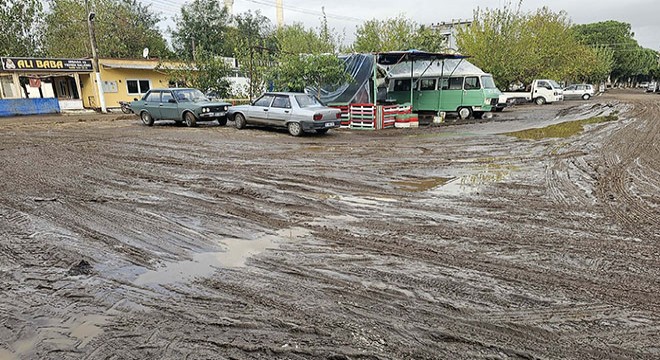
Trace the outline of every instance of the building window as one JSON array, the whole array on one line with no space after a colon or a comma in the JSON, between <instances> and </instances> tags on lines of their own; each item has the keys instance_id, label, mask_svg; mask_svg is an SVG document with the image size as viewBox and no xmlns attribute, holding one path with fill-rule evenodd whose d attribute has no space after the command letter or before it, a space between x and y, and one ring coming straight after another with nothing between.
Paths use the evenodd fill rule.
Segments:
<instances>
[{"instance_id":1,"label":"building window","mask_svg":"<svg viewBox=\"0 0 660 360\"><path fill-rule=\"evenodd\" d=\"M150 85L150 80L126 80L128 94L143 94L150 90L151 86Z\"/></svg>"}]
</instances>

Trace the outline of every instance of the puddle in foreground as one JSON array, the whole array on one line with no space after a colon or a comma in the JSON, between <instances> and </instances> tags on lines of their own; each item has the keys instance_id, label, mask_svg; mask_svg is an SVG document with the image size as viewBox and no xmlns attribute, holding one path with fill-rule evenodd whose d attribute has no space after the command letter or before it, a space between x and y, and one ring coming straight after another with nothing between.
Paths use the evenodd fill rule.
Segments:
<instances>
[{"instance_id":1,"label":"puddle in foreground","mask_svg":"<svg viewBox=\"0 0 660 360\"><path fill-rule=\"evenodd\" d=\"M12 360L29 358L40 343L47 343L51 346L62 349L70 349L74 348L81 349L88 345L92 340L103 332L102 327L108 322L109 316L101 315L82 315L72 317L65 320L61 319L47 319L44 326L37 330L37 334L28 338L24 338L17 341L12 344L7 344L9 349L0 347L0 359Z\"/></svg>"},{"instance_id":2,"label":"puddle in foreground","mask_svg":"<svg viewBox=\"0 0 660 360\"><path fill-rule=\"evenodd\" d=\"M254 240L227 238L218 241L225 251L217 252L194 253L191 260L170 263L163 267L156 270L150 270L137 277L134 282L136 285L157 284L168 284L188 281L198 277L210 276L218 267L239 267L244 266L246 261L249 257L263 252L267 249L277 248L280 243L297 239L307 235L311 232L304 228L295 227L278 231L276 235L266 235Z\"/></svg>"}]
</instances>

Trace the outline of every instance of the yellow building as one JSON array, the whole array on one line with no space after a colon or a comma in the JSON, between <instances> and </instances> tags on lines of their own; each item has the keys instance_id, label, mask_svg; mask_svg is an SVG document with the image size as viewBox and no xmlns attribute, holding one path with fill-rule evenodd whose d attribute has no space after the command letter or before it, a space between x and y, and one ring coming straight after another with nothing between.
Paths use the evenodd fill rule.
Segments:
<instances>
[{"instance_id":1,"label":"yellow building","mask_svg":"<svg viewBox=\"0 0 660 360\"><path fill-rule=\"evenodd\" d=\"M162 62L157 59L99 59L99 64L105 102L107 108L115 108L120 106L118 101L131 101L135 98L139 98L152 88L169 88L169 77L163 69L184 65L177 63ZM93 73L88 76L81 76L81 90L83 106L87 108L99 108L100 104Z\"/></svg>"},{"instance_id":2,"label":"yellow building","mask_svg":"<svg viewBox=\"0 0 660 360\"><path fill-rule=\"evenodd\" d=\"M0 71L0 99L57 99L60 110L89 108L96 109L100 108L100 100L91 60L87 59L20 58L12 57L1 57L2 67ZM135 98L139 98L151 88L162 88L170 86L169 77L163 69L185 68L184 63L162 62L158 59L103 59L99 59L100 73L106 108L119 108L119 101L131 101Z\"/></svg>"}]
</instances>

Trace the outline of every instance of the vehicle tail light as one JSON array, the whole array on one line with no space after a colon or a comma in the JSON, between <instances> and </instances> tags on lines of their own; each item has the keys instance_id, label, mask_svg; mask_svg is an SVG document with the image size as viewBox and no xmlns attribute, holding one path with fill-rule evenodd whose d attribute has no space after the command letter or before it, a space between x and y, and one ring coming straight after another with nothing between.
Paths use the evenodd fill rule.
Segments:
<instances>
[{"instance_id":1,"label":"vehicle tail light","mask_svg":"<svg viewBox=\"0 0 660 360\"><path fill-rule=\"evenodd\" d=\"M341 112L338 112L336 115L336 119L341 119L342 115Z\"/></svg>"},{"instance_id":2,"label":"vehicle tail light","mask_svg":"<svg viewBox=\"0 0 660 360\"><path fill-rule=\"evenodd\" d=\"M314 113L313 120L318 121L322 119L323 115L321 114L315 114Z\"/></svg>"}]
</instances>

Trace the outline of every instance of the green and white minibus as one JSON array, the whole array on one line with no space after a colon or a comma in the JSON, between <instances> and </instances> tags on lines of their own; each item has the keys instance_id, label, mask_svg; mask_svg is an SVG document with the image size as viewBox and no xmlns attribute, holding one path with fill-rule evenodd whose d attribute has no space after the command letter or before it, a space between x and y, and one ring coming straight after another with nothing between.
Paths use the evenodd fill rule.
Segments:
<instances>
[{"instance_id":1,"label":"green and white minibus","mask_svg":"<svg viewBox=\"0 0 660 360\"><path fill-rule=\"evenodd\" d=\"M408 58L403 61L386 67L387 73L386 79L388 83L387 92L387 101L402 104L412 104L413 111L417 113L421 119L428 117L432 118L442 113L457 113L463 120L471 117L480 118L486 113L495 109L498 105L501 92L497 88L491 74L486 73L463 57L444 54L422 54L422 60L415 61Z\"/></svg>"},{"instance_id":2,"label":"green and white minibus","mask_svg":"<svg viewBox=\"0 0 660 360\"><path fill-rule=\"evenodd\" d=\"M442 76L425 75L421 77L411 79L409 75L401 74L389 78L387 98L400 103L410 103L412 94L413 111L421 115L436 115L440 112L456 112L463 120L471 117L480 118L487 112L492 111L498 103L500 92L495 85L492 75L484 73L458 74ZM411 83L413 89L411 93Z\"/></svg>"}]
</instances>

